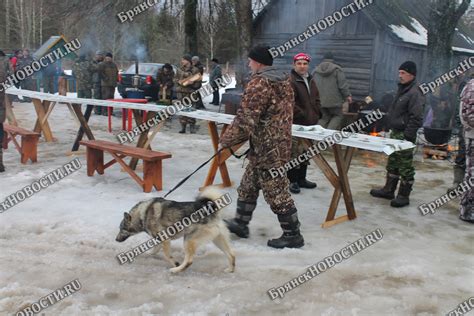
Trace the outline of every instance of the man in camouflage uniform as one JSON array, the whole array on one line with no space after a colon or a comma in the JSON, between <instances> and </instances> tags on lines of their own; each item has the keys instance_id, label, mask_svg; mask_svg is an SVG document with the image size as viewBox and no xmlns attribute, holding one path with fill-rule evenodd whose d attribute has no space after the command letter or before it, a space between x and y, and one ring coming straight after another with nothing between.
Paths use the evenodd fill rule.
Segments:
<instances>
[{"instance_id":1,"label":"man in camouflage uniform","mask_svg":"<svg viewBox=\"0 0 474 316\"><path fill-rule=\"evenodd\" d=\"M104 61L104 53L100 51L97 51L93 62L94 67L94 71L92 76L93 90L93 96L92 94L93 99L97 99L100 100L102 99L101 92L101 80L100 75L98 69L99 69L99 65ZM102 107L96 106L94 111L96 115L97 114L100 115L102 111Z\"/></svg>"},{"instance_id":2,"label":"man in camouflage uniform","mask_svg":"<svg viewBox=\"0 0 474 316\"><path fill-rule=\"evenodd\" d=\"M242 97L241 106L233 121L220 140L222 148L228 148L248 140L250 143L249 162L238 189L237 211L234 219L226 221L230 231L243 238L248 238L249 232L248 225L255 209L260 189L262 190L265 200L269 204L271 209L278 217L283 233L280 238L269 240L268 246L276 248L298 248L304 246L304 240L300 233L297 210L289 192L289 182L287 177L272 177L269 170L283 166L290 159L291 145L291 135L294 101L294 93L287 75L282 73L272 66L273 62L268 46L256 46L249 52L249 66L252 71L252 77L246 88Z\"/></svg>"},{"instance_id":3,"label":"man in camouflage uniform","mask_svg":"<svg viewBox=\"0 0 474 316\"><path fill-rule=\"evenodd\" d=\"M201 75L202 76L204 75L204 71L205 67L204 66L200 61L200 60L199 56L193 56L192 59L192 63L194 67L198 68ZM203 103L202 98L200 94L197 94L198 101L196 103L196 109L206 109ZM196 85L198 89L202 87L202 80L199 80L199 86L197 81L196 84Z\"/></svg>"},{"instance_id":4,"label":"man in camouflage uniform","mask_svg":"<svg viewBox=\"0 0 474 316\"><path fill-rule=\"evenodd\" d=\"M93 77L94 71L96 66L89 60L87 59L85 54L81 53L79 57L75 62L73 66L73 75L76 77L77 95L78 98L92 98Z\"/></svg>"},{"instance_id":5,"label":"man in camouflage uniform","mask_svg":"<svg viewBox=\"0 0 474 316\"><path fill-rule=\"evenodd\" d=\"M161 69L159 69L157 76L157 84L159 85L160 89L159 95L158 98L160 100L164 99L168 100L172 100L172 91L174 84L174 75L173 68L170 63L166 63ZM166 95L162 95L164 86L165 88L166 86Z\"/></svg>"},{"instance_id":6,"label":"man in camouflage uniform","mask_svg":"<svg viewBox=\"0 0 474 316\"><path fill-rule=\"evenodd\" d=\"M176 75L174 80L176 85L177 98L181 100L186 97L190 97L192 93L198 90L201 85L200 81L193 82L183 85L183 80L191 77L196 75L200 73L199 69L192 65L192 57L189 55L184 55L181 61L181 66ZM183 116L180 116L179 118L181 126L181 131L178 133L186 133L186 127L189 123L191 133L196 133L195 123L196 125L196 119ZM197 104L193 103L192 107L195 109ZM194 99L198 98L195 95L193 98Z\"/></svg>"},{"instance_id":7,"label":"man in camouflage uniform","mask_svg":"<svg viewBox=\"0 0 474 316\"><path fill-rule=\"evenodd\" d=\"M113 61L113 56L110 52L105 55L105 60L98 67L101 80L101 95L103 100L113 99L115 95L115 89L117 85L118 77L118 69L116 65ZM102 115L107 116L107 108L104 107Z\"/></svg>"},{"instance_id":8,"label":"man in camouflage uniform","mask_svg":"<svg viewBox=\"0 0 474 316\"><path fill-rule=\"evenodd\" d=\"M460 117L464 130L466 157L466 168L464 180L465 181L470 184L471 181L474 174L474 76L471 75L471 80L467 83L462 92L461 96ZM474 193L472 187L467 191L465 192L461 200L460 209L460 219L474 224Z\"/></svg>"},{"instance_id":9,"label":"man in camouflage uniform","mask_svg":"<svg viewBox=\"0 0 474 316\"><path fill-rule=\"evenodd\" d=\"M4 172L5 168L3 164L3 148L2 143L4 135L4 131L3 124L6 118L5 97L5 91L3 90L3 86L0 86L0 172ZM9 60L7 56L0 50L0 83L5 82L12 69L11 68Z\"/></svg>"},{"instance_id":10,"label":"man in camouflage uniform","mask_svg":"<svg viewBox=\"0 0 474 316\"><path fill-rule=\"evenodd\" d=\"M22 69L27 66L32 64L34 60L31 56L29 50L27 49L23 49L23 57L18 60L17 65L17 70ZM32 74L32 76L27 77L20 82L20 85L21 89L36 91L36 85ZM27 97L23 97L24 102L31 102L31 99Z\"/></svg>"},{"instance_id":11,"label":"man in camouflage uniform","mask_svg":"<svg viewBox=\"0 0 474 316\"><path fill-rule=\"evenodd\" d=\"M416 75L417 71L415 62L407 61L400 66L399 71L399 78L400 80L398 92L393 103L389 108L386 120L387 124L390 129L390 138L401 140L406 140L416 144L417 130L422 126L425 98L422 93L416 80ZM409 205L409 198L414 181L415 171L413 164L413 149L409 149L395 152L389 156L387 167L386 183L384 187L380 189L371 189L370 194L375 197L390 199L392 207L401 207ZM397 187L399 180L401 180L400 187L396 199L394 193Z\"/></svg>"}]
</instances>

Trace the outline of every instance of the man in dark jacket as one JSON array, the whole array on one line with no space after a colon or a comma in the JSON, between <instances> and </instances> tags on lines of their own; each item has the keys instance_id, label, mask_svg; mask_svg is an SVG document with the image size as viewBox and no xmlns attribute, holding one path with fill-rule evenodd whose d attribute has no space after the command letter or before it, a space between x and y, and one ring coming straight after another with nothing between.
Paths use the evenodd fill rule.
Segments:
<instances>
[{"instance_id":1,"label":"man in dark jacket","mask_svg":"<svg viewBox=\"0 0 474 316\"><path fill-rule=\"evenodd\" d=\"M112 53L107 53L105 56L105 60L99 66L99 72L101 80L101 89L102 99L105 100L109 99L113 99L115 95L115 89L117 85L118 77L118 69L117 65L113 61L113 57ZM102 115L107 116L107 110L106 107L102 113Z\"/></svg>"},{"instance_id":2,"label":"man in dark jacket","mask_svg":"<svg viewBox=\"0 0 474 316\"><path fill-rule=\"evenodd\" d=\"M214 90L213 95L213 99L211 103L213 105L219 106L220 102L219 86L216 82L217 79L221 79L222 77L222 71L219 62L215 57L211 61L211 70L210 74L209 79L211 86Z\"/></svg>"},{"instance_id":3,"label":"man in dark jacket","mask_svg":"<svg viewBox=\"0 0 474 316\"><path fill-rule=\"evenodd\" d=\"M95 57L93 61L93 65L92 84L93 88L92 89L92 98L95 99L101 100L102 98L101 85L101 80L99 70L99 66L104 60L104 52L100 51L96 51ZM94 110L95 114L100 115L107 110L102 108L104 107L96 106Z\"/></svg>"},{"instance_id":4,"label":"man in dark jacket","mask_svg":"<svg viewBox=\"0 0 474 316\"><path fill-rule=\"evenodd\" d=\"M397 95L389 109L386 120L391 133L390 137L394 139L405 140L415 143L416 141L417 130L422 126L425 101L425 98L419 88L416 80L417 68L415 63L411 61L407 61L400 66L399 71L399 77L400 81ZM387 167L386 183L383 188L370 190L370 194L375 197L390 199L392 207L402 207L409 204L409 197L414 182L415 170L413 164L413 148L408 150L398 151L389 156ZM401 180L400 187L396 199L394 193L397 187L399 180Z\"/></svg>"},{"instance_id":5,"label":"man in dark jacket","mask_svg":"<svg viewBox=\"0 0 474 316\"><path fill-rule=\"evenodd\" d=\"M291 132L293 116L294 98L294 93L287 75L272 67L273 59L267 46L258 46L251 49L249 53L249 66L252 70L252 76L243 93L241 105L233 121L220 140L222 148L228 148L248 140L250 144L250 151L248 155L249 163L242 178L238 191L237 211L234 219L226 221L229 230L242 238L248 238L249 234L248 225L255 209L260 190L262 190L265 200L269 205L271 209L278 217L283 234L280 238L269 240L267 245L276 248L298 248L304 246L304 240L299 230L300 225L295 204L288 190L289 182L286 177L280 177L272 178L268 170L275 167L281 167L289 160L291 148Z\"/></svg>"},{"instance_id":6,"label":"man in dark jacket","mask_svg":"<svg viewBox=\"0 0 474 316\"><path fill-rule=\"evenodd\" d=\"M316 125L320 117L320 101L319 92L313 77L308 72L311 57L303 52L294 56L294 68L291 73L290 80L295 96L295 102L293 118L293 124L308 126ZM300 193L300 188L316 188L317 184L306 180L307 169L309 162L307 161L288 171L288 177L290 181L290 192L297 194ZM291 159L297 158L306 151L300 138L293 137L292 142Z\"/></svg>"},{"instance_id":7,"label":"man in dark jacket","mask_svg":"<svg viewBox=\"0 0 474 316\"><path fill-rule=\"evenodd\" d=\"M22 69L29 65L31 65L34 61L33 57L31 57L29 49L23 49L23 57L18 60L17 65L17 70ZM26 77L25 79L21 80L20 85L21 89L36 91L36 83L32 76ZM28 97L23 97L24 102L31 102L31 99Z\"/></svg>"}]
</instances>

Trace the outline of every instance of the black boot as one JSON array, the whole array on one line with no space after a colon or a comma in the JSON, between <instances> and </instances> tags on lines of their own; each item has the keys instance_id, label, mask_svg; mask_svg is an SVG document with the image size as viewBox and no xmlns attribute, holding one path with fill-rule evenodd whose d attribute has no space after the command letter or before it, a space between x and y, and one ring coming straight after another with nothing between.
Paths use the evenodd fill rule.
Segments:
<instances>
[{"instance_id":1,"label":"black boot","mask_svg":"<svg viewBox=\"0 0 474 316\"><path fill-rule=\"evenodd\" d=\"M229 220L225 220L225 222L229 231L235 234L241 238L249 238L249 230L248 225L252 217L252 214L256 207L256 203L249 203L237 200L237 208L235 218Z\"/></svg>"},{"instance_id":2,"label":"black boot","mask_svg":"<svg viewBox=\"0 0 474 316\"><path fill-rule=\"evenodd\" d=\"M0 140L0 172L5 172L5 168L3 164L3 153L2 144Z\"/></svg>"},{"instance_id":3,"label":"black boot","mask_svg":"<svg viewBox=\"0 0 474 316\"><path fill-rule=\"evenodd\" d=\"M181 123L181 131L180 129L179 133L184 134L186 133L186 125L188 124Z\"/></svg>"},{"instance_id":4,"label":"black boot","mask_svg":"<svg viewBox=\"0 0 474 316\"><path fill-rule=\"evenodd\" d=\"M299 248L304 245L304 241L303 237L300 233L299 229L300 225L297 214L297 210L293 209L288 214L282 215L278 215L278 219L283 232L282 236L280 238L269 240L267 244L269 247L278 248Z\"/></svg>"},{"instance_id":5,"label":"black boot","mask_svg":"<svg viewBox=\"0 0 474 316\"><path fill-rule=\"evenodd\" d=\"M194 124L190 124L190 132L191 134L195 134L197 129L196 130L196 125Z\"/></svg>"},{"instance_id":6,"label":"black boot","mask_svg":"<svg viewBox=\"0 0 474 316\"><path fill-rule=\"evenodd\" d=\"M395 197L394 193L397 187L399 180L399 175L398 175L387 173L386 178L386 183L384 187L380 189L372 189L370 192L371 195L375 197L383 198L391 200Z\"/></svg>"},{"instance_id":7,"label":"black boot","mask_svg":"<svg viewBox=\"0 0 474 316\"><path fill-rule=\"evenodd\" d=\"M317 187L317 184L313 182L306 180L307 170L308 165L301 165L299 171L299 177L298 181L299 187L304 188L313 189Z\"/></svg>"},{"instance_id":8,"label":"black boot","mask_svg":"<svg viewBox=\"0 0 474 316\"><path fill-rule=\"evenodd\" d=\"M465 206L463 206L465 210L464 209L464 214L460 214L459 218L463 221L467 222L472 223L474 224L474 209L472 201L468 201L467 205Z\"/></svg>"},{"instance_id":9,"label":"black boot","mask_svg":"<svg viewBox=\"0 0 474 316\"><path fill-rule=\"evenodd\" d=\"M287 173L288 178L290 182L289 189L290 192L294 194L297 194L301 192L300 187L298 183L299 169L298 169L292 168L294 169L290 169Z\"/></svg>"},{"instance_id":10,"label":"black boot","mask_svg":"<svg viewBox=\"0 0 474 316\"><path fill-rule=\"evenodd\" d=\"M399 190L396 198L391 201L390 205L393 207L401 207L409 205L409 199L410 193L412 190L412 188L414 181L401 181Z\"/></svg>"}]
</instances>

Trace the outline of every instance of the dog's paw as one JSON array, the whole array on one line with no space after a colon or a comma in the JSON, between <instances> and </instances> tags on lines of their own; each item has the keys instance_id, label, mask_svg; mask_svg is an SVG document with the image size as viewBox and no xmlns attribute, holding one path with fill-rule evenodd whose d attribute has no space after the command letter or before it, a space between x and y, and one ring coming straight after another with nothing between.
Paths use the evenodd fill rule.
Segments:
<instances>
[{"instance_id":1,"label":"dog's paw","mask_svg":"<svg viewBox=\"0 0 474 316\"><path fill-rule=\"evenodd\" d=\"M171 268L169 271L174 274L175 274L181 271L181 268L175 267L176 268Z\"/></svg>"},{"instance_id":2,"label":"dog's paw","mask_svg":"<svg viewBox=\"0 0 474 316\"><path fill-rule=\"evenodd\" d=\"M234 269L236 268L232 267L233 268L229 267L225 269L224 272L228 273L232 273L236 270Z\"/></svg>"}]
</instances>

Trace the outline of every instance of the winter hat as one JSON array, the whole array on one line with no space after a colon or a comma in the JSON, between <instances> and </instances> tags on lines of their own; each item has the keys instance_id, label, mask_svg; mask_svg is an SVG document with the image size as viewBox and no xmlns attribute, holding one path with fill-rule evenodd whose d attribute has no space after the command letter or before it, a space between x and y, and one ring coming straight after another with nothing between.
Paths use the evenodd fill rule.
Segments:
<instances>
[{"instance_id":1,"label":"winter hat","mask_svg":"<svg viewBox=\"0 0 474 316\"><path fill-rule=\"evenodd\" d=\"M181 58L190 62L192 62L192 56L188 54L186 54Z\"/></svg>"},{"instance_id":2,"label":"winter hat","mask_svg":"<svg viewBox=\"0 0 474 316\"><path fill-rule=\"evenodd\" d=\"M104 55L103 51L98 50L97 52L96 50L96 55L100 56L104 56Z\"/></svg>"},{"instance_id":3,"label":"winter hat","mask_svg":"<svg viewBox=\"0 0 474 316\"><path fill-rule=\"evenodd\" d=\"M255 61L267 66L272 66L273 64L273 58L269 51L271 47L264 45L257 45L251 49L248 55L248 57L254 60Z\"/></svg>"},{"instance_id":4,"label":"winter hat","mask_svg":"<svg viewBox=\"0 0 474 316\"><path fill-rule=\"evenodd\" d=\"M324 60L325 59L334 59L333 53L329 51L327 52L323 55Z\"/></svg>"},{"instance_id":5,"label":"winter hat","mask_svg":"<svg viewBox=\"0 0 474 316\"><path fill-rule=\"evenodd\" d=\"M417 72L417 68L416 64L412 61L405 61L399 68L399 70L403 70L415 76L416 76Z\"/></svg>"},{"instance_id":6,"label":"winter hat","mask_svg":"<svg viewBox=\"0 0 474 316\"><path fill-rule=\"evenodd\" d=\"M308 62L308 63L311 62L311 56L307 54L303 53L298 53L300 54L295 55L293 59L294 61L295 62L299 60L304 60Z\"/></svg>"},{"instance_id":7,"label":"winter hat","mask_svg":"<svg viewBox=\"0 0 474 316\"><path fill-rule=\"evenodd\" d=\"M105 57L108 57L113 58L113 54L109 52L105 54Z\"/></svg>"},{"instance_id":8,"label":"winter hat","mask_svg":"<svg viewBox=\"0 0 474 316\"><path fill-rule=\"evenodd\" d=\"M212 60L211 58L211 61L217 63L218 65L219 62L217 58L213 58Z\"/></svg>"}]
</instances>

